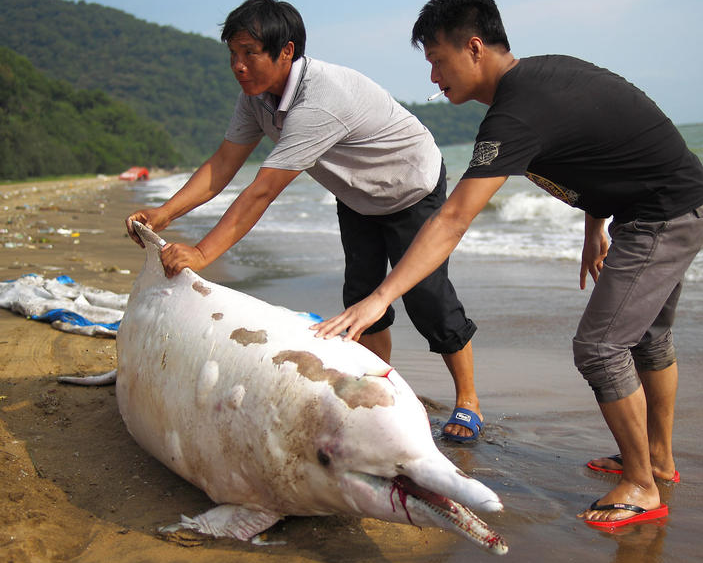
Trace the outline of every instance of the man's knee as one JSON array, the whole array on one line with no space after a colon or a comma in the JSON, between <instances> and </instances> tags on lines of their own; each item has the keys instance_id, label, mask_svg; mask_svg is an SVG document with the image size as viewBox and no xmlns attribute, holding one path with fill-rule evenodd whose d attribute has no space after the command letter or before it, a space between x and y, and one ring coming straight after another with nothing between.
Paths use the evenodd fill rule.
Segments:
<instances>
[{"instance_id":1,"label":"man's knee","mask_svg":"<svg viewBox=\"0 0 703 563\"><path fill-rule=\"evenodd\" d=\"M632 354L636 368L638 372L653 371L661 371L673 365L676 361L676 355L674 346L672 333L669 329L668 331L655 340L641 343L632 349Z\"/></svg>"},{"instance_id":2,"label":"man's knee","mask_svg":"<svg viewBox=\"0 0 703 563\"><path fill-rule=\"evenodd\" d=\"M574 362L577 368L592 389L598 402L603 403L612 402L629 396L639 388L641 383L637 374L632 356L628 348L611 344L587 342L574 338L573 342Z\"/></svg>"},{"instance_id":3,"label":"man's knee","mask_svg":"<svg viewBox=\"0 0 703 563\"><path fill-rule=\"evenodd\" d=\"M444 331L440 334L433 332L426 334L421 333L427 340L429 344L429 348L431 352L442 354L452 354L464 349L475 333L477 328L473 321L464 317L464 324L460 327L454 330L448 331Z\"/></svg>"}]
</instances>

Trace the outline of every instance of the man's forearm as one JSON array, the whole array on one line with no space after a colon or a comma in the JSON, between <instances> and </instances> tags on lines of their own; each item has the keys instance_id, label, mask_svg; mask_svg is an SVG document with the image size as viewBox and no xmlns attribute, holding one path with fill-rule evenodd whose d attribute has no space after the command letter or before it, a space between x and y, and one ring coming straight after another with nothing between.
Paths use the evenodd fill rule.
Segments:
<instances>
[{"instance_id":1,"label":"man's forearm","mask_svg":"<svg viewBox=\"0 0 703 563\"><path fill-rule=\"evenodd\" d=\"M217 151L197 170L180 190L168 201L162 207L167 213L170 220L180 217L218 195L229 184L258 143L247 145L238 145L224 140Z\"/></svg>"},{"instance_id":2,"label":"man's forearm","mask_svg":"<svg viewBox=\"0 0 703 563\"><path fill-rule=\"evenodd\" d=\"M180 217L217 196L231 180L234 174L224 173L218 173L218 168L207 160L193 175L177 193L162 206L168 214L170 220Z\"/></svg>"},{"instance_id":3,"label":"man's forearm","mask_svg":"<svg viewBox=\"0 0 703 563\"><path fill-rule=\"evenodd\" d=\"M215 227L196 246L209 264L244 237L255 225L272 202L293 179L300 174L300 171L261 169L254 180L235 200L230 206Z\"/></svg>"}]
</instances>

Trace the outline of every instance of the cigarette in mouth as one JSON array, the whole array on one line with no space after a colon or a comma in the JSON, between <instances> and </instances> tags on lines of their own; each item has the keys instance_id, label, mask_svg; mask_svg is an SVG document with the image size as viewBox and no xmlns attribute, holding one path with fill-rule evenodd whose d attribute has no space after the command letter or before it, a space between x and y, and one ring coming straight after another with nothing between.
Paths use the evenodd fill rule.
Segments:
<instances>
[{"instance_id":1,"label":"cigarette in mouth","mask_svg":"<svg viewBox=\"0 0 703 563\"><path fill-rule=\"evenodd\" d=\"M440 90L442 91L436 93L428 98L427 101L432 101L436 99L442 95L443 93L444 95L444 90Z\"/></svg>"}]
</instances>

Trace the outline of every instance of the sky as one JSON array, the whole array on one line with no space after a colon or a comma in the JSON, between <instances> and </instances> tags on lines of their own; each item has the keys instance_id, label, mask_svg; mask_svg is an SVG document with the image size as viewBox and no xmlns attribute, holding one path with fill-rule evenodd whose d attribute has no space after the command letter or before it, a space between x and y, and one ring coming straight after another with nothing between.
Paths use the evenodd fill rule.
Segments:
<instances>
[{"instance_id":1,"label":"sky","mask_svg":"<svg viewBox=\"0 0 703 563\"><path fill-rule=\"evenodd\" d=\"M576 56L618 73L646 92L676 124L703 123L703 0L497 0L513 53L517 57L554 53ZM397 100L424 103L438 88L430 82L429 67L422 52L410 47L410 31L425 0L289 0L301 13L307 29L306 55L359 70L385 87ZM144 20L219 39L220 25L241 0L98 0L96 3L122 10Z\"/></svg>"}]
</instances>

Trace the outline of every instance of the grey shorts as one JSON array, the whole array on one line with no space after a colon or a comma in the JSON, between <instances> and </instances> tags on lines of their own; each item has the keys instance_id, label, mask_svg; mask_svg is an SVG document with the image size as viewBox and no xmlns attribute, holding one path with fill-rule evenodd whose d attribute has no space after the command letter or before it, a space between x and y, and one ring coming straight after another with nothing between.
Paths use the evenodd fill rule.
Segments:
<instances>
[{"instance_id":1,"label":"grey shorts","mask_svg":"<svg viewBox=\"0 0 703 563\"><path fill-rule=\"evenodd\" d=\"M611 223L609 230L612 241L604 266L582 317L573 341L575 364L594 391L598 402L605 403L627 397L639 388L640 382L637 372L662 370L676 362L671 330L685 272L703 245L703 205L689 214L668 221L650 222L638 220L626 223Z\"/></svg>"}]
</instances>

